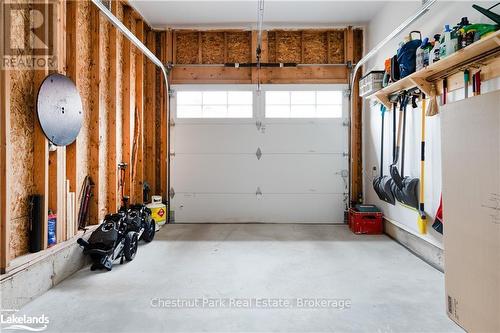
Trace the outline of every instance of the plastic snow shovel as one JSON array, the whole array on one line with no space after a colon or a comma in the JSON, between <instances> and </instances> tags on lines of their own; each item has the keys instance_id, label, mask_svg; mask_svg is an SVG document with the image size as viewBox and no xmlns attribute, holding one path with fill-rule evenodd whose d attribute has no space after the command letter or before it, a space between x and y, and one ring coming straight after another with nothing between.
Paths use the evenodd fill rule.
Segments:
<instances>
[{"instance_id":1,"label":"plastic snow shovel","mask_svg":"<svg viewBox=\"0 0 500 333\"><path fill-rule=\"evenodd\" d=\"M389 177L384 175L383 167L384 145L384 120L386 111L386 107L381 104L381 109L380 107L381 115L381 150L380 157L381 155L380 166L380 176L376 177L373 181L373 187L379 198L384 201L394 205L395 203L395 199L393 194L388 183Z\"/></svg>"},{"instance_id":2,"label":"plastic snow shovel","mask_svg":"<svg viewBox=\"0 0 500 333\"><path fill-rule=\"evenodd\" d=\"M395 187L402 188L403 184L403 180L399 172L397 165L399 161L399 158L401 146L401 139L402 127L404 120L404 109L407 105L408 99L406 92L403 92L398 98L400 103L399 112L399 116L397 132L397 136L395 150L394 154L393 161L389 168L391 179L390 184L391 182L391 190Z\"/></svg>"},{"instance_id":3,"label":"plastic snow shovel","mask_svg":"<svg viewBox=\"0 0 500 333\"><path fill-rule=\"evenodd\" d=\"M394 182L390 185L396 200L403 204L412 208L418 210L419 206L419 201L418 199L419 195L418 191L419 183L419 179L415 178L405 177L404 174L405 143L406 117L406 109L409 99L409 95L405 94L401 100L401 106L403 110L403 122L402 137L403 135L401 154L401 174L395 164L391 168L391 176Z\"/></svg>"}]
</instances>

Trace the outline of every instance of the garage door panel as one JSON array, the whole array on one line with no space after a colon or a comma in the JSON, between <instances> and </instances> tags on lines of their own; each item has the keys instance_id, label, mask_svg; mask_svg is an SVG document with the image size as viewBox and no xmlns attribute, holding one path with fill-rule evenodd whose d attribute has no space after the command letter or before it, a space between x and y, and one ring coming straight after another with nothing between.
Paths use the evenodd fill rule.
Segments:
<instances>
[{"instance_id":1,"label":"garage door panel","mask_svg":"<svg viewBox=\"0 0 500 333\"><path fill-rule=\"evenodd\" d=\"M325 123L293 123L289 124L281 123L276 123L266 124L265 135L262 135L262 149L269 152L305 152L332 153L345 152L347 140L346 135L339 135L339 133L345 133L345 128L341 122L333 122L329 121Z\"/></svg>"},{"instance_id":2,"label":"garage door panel","mask_svg":"<svg viewBox=\"0 0 500 333\"><path fill-rule=\"evenodd\" d=\"M172 166L175 182L175 191L197 193L255 193L256 189L256 183L259 177L259 168L258 161L255 155L251 154L230 154L226 155L220 154L176 154Z\"/></svg>"},{"instance_id":3,"label":"garage door panel","mask_svg":"<svg viewBox=\"0 0 500 333\"><path fill-rule=\"evenodd\" d=\"M272 118L266 118L266 90L261 94L253 93L253 118L210 118L210 113L198 119L184 117L176 118L171 134L172 145L171 184L175 193L171 205L177 223L243 223L247 222L294 223L343 223L348 179L347 175L348 161L344 154L348 152L348 137L343 118L329 118L315 113L308 118L297 118L297 108L304 107L313 110L304 100L297 100L297 105L290 104L289 115L285 112L286 106ZM255 86L240 87L234 90L254 90ZM338 89L339 87L328 88L317 86L303 89ZM211 86L207 90L230 89ZM177 117L177 111L174 104L172 114ZM197 89L205 91L203 87L196 87L185 90ZM207 101L202 98L203 110Z\"/></svg>"},{"instance_id":4,"label":"garage door panel","mask_svg":"<svg viewBox=\"0 0 500 333\"><path fill-rule=\"evenodd\" d=\"M260 176L258 180L263 192L280 193L329 193L341 190L345 187L345 183L341 176L341 171L347 169L347 160L343 155L337 154L281 154L277 155L271 154L267 154L264 152L259 164Z\"/></svg>"},{"instance_id":5,"label":"garage door panel","mask_svg":"<svg viewBox=\"0 0 500 333\"><path fill-rule=\"evenodd\" d=\"M343 223L344 217L343 195L333 194L295 194L281 195L265 194L261 196L240 194L236 195L218 194L176 194L176 199L173 207L176 223L210 223L214 222L227 223L263 222L278 223Z\"/></svg>"},{"instance_id":6,"label":"garage door panel","mask_svg":"<svg viewBox=\"0 0 500 333\"><path fill-rule=\"evenodd\" d=\"M255 153L261 139L260 134L257 129L255 124L228 123L226 124L194 124L185 123L176 125L173 131L174 145L174 151L181 153L197 153L201 154L210 153Z\"/></svg>"},{"instance_id":7,"label":"garage door panel","mask_svg":"<svg viewBox=\"0 0 500 333\"><path fill-rule=\"evenodd\" d=\"M173 208L175 213L175 223L210 223L214 222L225 223L264 222L262 211L262 202L258 200L255 194L176 194Z\"/></svg>"},{"instance_id":8,"label":"garage door panel","mask_svg":"<svg viewBox=\"0 0 500 333\"><path fill-rule=\"evenodd\" d=\"M266 222L277 223L343 223L344 219L344 215L343 194L299 194L277 195L268 195L264 194L261 200L263 204L262 211L265 215Z\"/></svg>"}]
</instances>

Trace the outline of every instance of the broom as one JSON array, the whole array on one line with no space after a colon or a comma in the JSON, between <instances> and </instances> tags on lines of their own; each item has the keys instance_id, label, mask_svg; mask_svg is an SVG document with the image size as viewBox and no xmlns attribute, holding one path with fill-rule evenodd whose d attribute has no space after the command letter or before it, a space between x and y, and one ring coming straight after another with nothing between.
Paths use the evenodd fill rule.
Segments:
<instances>
[{"instance_id":1,"label":"broom","mask_svg":"<svg viewBox=\"0 0 500 333\"><path fill-rule=\"evenodd\" d=\"M438 108L437 95L435 83L432 83L431 92L431 97L428 109L427 110L426 116L433 116L438 114L439 112Z\"/></svg>"}]
</instances>

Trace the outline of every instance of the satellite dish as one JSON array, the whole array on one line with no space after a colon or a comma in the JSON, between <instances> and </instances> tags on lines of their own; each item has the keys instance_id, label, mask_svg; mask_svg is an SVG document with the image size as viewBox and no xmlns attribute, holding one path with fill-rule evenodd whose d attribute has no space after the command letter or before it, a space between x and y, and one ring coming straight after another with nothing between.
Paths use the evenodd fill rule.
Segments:
<instances>
[{"instance_id":1,"label":"satellite dish","mask_svg":"<svg viewBox=\"0 0 500 333\"><path fill-rule=\"evenodd\" d=\"M48 140L57 146L65 146L74 142L79 133L82 125L83 113L82 101L75 84L71 79L61 74L51 74L44 79L39 89L37 99L37 113L39 122L44 133Z\"/></svg>"}]
</instances>

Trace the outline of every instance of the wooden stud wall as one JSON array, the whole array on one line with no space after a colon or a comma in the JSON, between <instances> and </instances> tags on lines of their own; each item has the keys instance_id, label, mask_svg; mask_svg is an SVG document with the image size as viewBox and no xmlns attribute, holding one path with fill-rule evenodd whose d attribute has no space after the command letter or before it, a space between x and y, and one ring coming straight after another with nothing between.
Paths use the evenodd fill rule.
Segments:
<instances>
[{"instance_id":1,"label":"wooden stud wall","mask_svg":"<svg viewBox=\"0 0 500 333\"><path fill-rule=\"evenodd\" d=\"M8 266L11 255L10 243L11 217L10 205L11 199L11 194L10 187L12 176L12 168L6 164L11 160L11 148L10 144L11 138L10 114L5 110L10 110L10 77L11 73L7 70L0 71L0 162L0 249L0 273L5 273L5 270Z\"/></svg>"},{"instance_id":2,"label":"wooden stud wall","mask_svg":"<svg viewBox=\"0 0 500 333\"><path fill-rule=\"evenodd\" d=\"M101 191L100 164L100 154L102 137L101 124L101 115L104 111L101 101L101 93L100 89L101 85L101 68L100 63L101 59L100 55L101 51L100 38L101 34L105 34L100 29L100 15L98 9L91 4L90 9L90 57L91 61L89 65L90 76L89 89L90 96L89 97L90 106L89 110L90 116L89 139L89 173L95 185L93 189L93 196L90 202L90 222L95 225L101 220L100 205L103 200Z\"/></svg>"},{"instance_id":3,"label":"wooden stud wall","mask_svg":"<svg viewBox=\"0 0 500 333\"><path fill-rule=\"evenodd\" d=\"M135 199L133 202L143 202L143 175L144 171L143 166L143 160L144 122L144 105L143 101L144 95L143 85L144 79L144 55L136 49L135 54L135 97L134 120L134 133L132 149L131 177L133 185L133 190L134 194L130 197ZM144 29L144 23L140 20L136 20L136 25L135 34L140 41L145 42L144 38L145 34Z\"/></svg>"},{"instance_id":4,"label":"wooden stud wall","mask_svg":"<svg viewBox=\"0 0 500 333\"><path fill-rule=\"evenodd\" d=\"M162 106L165 86L162 83L162 74L160 68L155 68L155 96L158 96L155 100L155 119L161 120L163 107ZM154 33L154 52L157 57L161 60L162 46L161 42L163 38L162 37L162 33ZM164 193L161 190L161 171L159 168L155 168L155 186L156 192L160 191L160 193ZM155 141L158 142L161 140L161 135L162 123L159 121L155 121ZM156 161L155 165L159 165L161 162L161 145L156 143L155 150L155 157Z\"/></svg>"},{"instance_id":5,"label":"wooden stud wall","mask_svg":"<svg viewBox=\"0 0 500 333\"><path fill-rule=\"evenodd\" d=\"M131 95L132 67L132 45L127 39L123 39L123 54L122 58L123 62L122 69L123 70L122 77L122 116L121 120L122 126L122 130L121 134L122 138L122 157L121 162L126 163L128 166L124 174L123 185L123 190L125 195L130 195L130 173L131 131L130 133L131 125L131 121L130 116L132 107L133 107ZM127 28L132 29L131 24L131 8L128 7L123 10L123 22Z\"/></svg>"},{"instance_id":6,"label":"wooden stud wall","mask_svg":"<svg viewBox=\"0 0 500 333\"><path fill-rule=\"evenodd\" d=\"M166 166L168 168L160 168L159 177L159 188L157 188L157 193L161 193L164 198L168 198L169 189L168 178L170 161L169 142L169 130L168 126L170 115L170 111L168 107L168 98L163 76L158 69L158 73L156 84L160 86L160 93L159 98L160 100L159 117L156 122L158 129L156 140L159 145L157 165ZM163 63L172 62L174 57L173 47L169 46L175 42L173 33L170 31L159 33L157 55Z\"/></svg>"},{"instance_id":7,"label":"wooden stud wall","mask_svg":"<svg viewBox=\"0 0 500 333\"><path fill-rule=\"evenodd\" d=\"M227 37L225 32L213 31L215 32L199 32L202 34L201 45L200 43L202 56L201 63L208 64L219 64L224 63L227 56L226 51L227 40L226 37Z\"/></svg>"},{"instance_id":8,"label":"wooden stud wall","mask_svg":"<svg viewBox=\"0 0 500 333\"><path fill-rule=\"evenodd\" d=\"M156 147L156 127L155 125L157 116L156 111L157 106L156 99L156 66L151 62L146 60L144 63L144 74L147 79L144 86L144 136L143 140L144 158L143 165L144 175L143 179L150 187L152 193L156 193L156 168L155 167L157 158ZM149 49L154 51L156 47L155 42L156 35L154 31L149 30L145 32L146 45Z\"/></svg>"},{"instance_id":9,"label":"wooden stud wall","mask_svg":"<svg viewBox=\"0 0 500 333\"><path fill-rule=\"evenodd\" d=\"M55 199L55 207L54 211L58 213L59 228L56 229L56 237L60 240L66 240L66 213L67 205L66 201L67 197L66 184L66 147L57 147L55 153L55 165L51 166L49 164L49 173L51 168L54 169L55 179L53 180L49 180L49 187L52 183L53 188L49 190L49 195L56 192ZM65 33L66 29L66 1L62 0L58 0L57 12L57 44L62 46L58 47L56 52L58 60L56 73L66 74L66 37Z\"/></svg>"},{"instance_id":10,"label":"wooden stud wall","mask_svg":"<svg viewBox=\"0 0 500 333\"><path fill-rule=\"evenodd\" d=\"M80 61L77 55L76 37L77 33L77 17L78 9L77 2L73 1L69 1L66 5L66 75L75 82L77 82L77 63ZM77 150L79 138L77 138L76 141L66 147L66 177L69 183L70 191L77 193L77 173L78 175L77 166Z\"/></svg>"},{"instance_id":11,"label":"wooden stud wall","mask_svg":"<svg viewBox=\"0 0 500 333\"><path fill-rule=\"evenodd\" d=\"M2 93L3 105L6 111L4 120L5 134L5 161L7 170L5 172L6 177L5 190L6 196L2 196L2 207L5 207L5 218L1 223L6 225L1 230L6 232L2 248L6 248L2 252L2 264L23 253L21 249L28 246L28 225L26 221L28 217L29 202L25 199L38 185L43 194L48 192L43 184L46 170L45 164L41 165L41 169L37 169L35 181L34 166L38 164L34 159L35 156L48 160L48 152L40 149L34 150L34 140L42 140L39 135L41 130L35 127L35 115L33 110L34 102L32 96L34 88L35 71L14 70L2 71L2 75L4 84ZM27 12L23 12L25 25L28 20ZM23 33L15 37L27 41ZM16 147L12 146L9 142L16 142ZM14 233L18 237L11 237Z\"/></svg>"},{"instance_id":12,"label":"wooden stud wall","mask_svg":"<svg viewBox=\"0 0 500 333\"><path fill-rule=\"evenodd\" d=\"M362 50L362 44L354 46L362 36L362 30L354 29L354 37L348 41L348 29L334 29L332 30L273 30L264 32L262 49L266 51L266 62L291 62L311 65L306 67L288 68L262 68L259 74L261 83L346 83L348 78L348 71L347 66L342 67L347 61L348 48L357 53L351 57L351 61L360 57ZM248 68L210 67L191 66L204 64L245 63L255 61L256 32L231 30L223 31L219 30L207 31L181 30L172 30L173 38L172 43L167 46L172 49L174 67L171 78L171 83L175 84L194 83L226 83L245 84L257 82L256 70ZM341 66L324 66L326 64L337 64Z\"/></svg>"},{"instance_id":13,"label":"wooden stud wall","mask_svg":"<svg viewBox=\"0 0 500 333\"><path fill-rule=\"evenodd\" d=\"M361 76L361 72L358 72L358 75L354 79L355 84L352 92L353 104L351 111L351 126L350 139L351 159L350 164L351 180L351 202L356 203L362 199L362 137L362 100L359 96L359 80ZM349 27L346 34L347 40L346 53L347 61L355 63L362 57L363 47L363 38L362 31Z\"/></svg>"},{"instance_id":14,"label":"wooden stud wall","mask_svg":"<svg viewBox=\"0 0 500 333\"><path fill-rule=\"evenodd\" d=\"M106 188L107 196L107 201L106 205L109 211L115 211L118 209L117 182L117 168L118 160L117 137L121 136L118 131L118 111L121 107L121 94L119 88L121 75L121 70L119 54L121 47L121 33L112 27L106 22L109 38L107 45L109 45L107 54L109 74L108 79L108 83L105 89L109 89L106 96L107 114L106 120L107 124L106 133L107 139L107 184ZM110 9L115 16L120 17L122 12L118 13L118 7L122 8L117 1L112 1Z\"/></svg>"},{"instance_id":15,"label":"wooden stud wall","mask_svg":"<svg viewBox=\"0 0 500 333\"><path fill-rule=\"evenodd\" d=\"M57 10L57 39L56 54L58 58L57 72L65 74L75 82L82 99L84 116L81 130L76 141L67 147L58 147L56 151L49 152L48 140L44 136L37 120L35 107L36 93L42 81L49 72L48 68L39 70L13 70L0 72L2 116L0 120L0 142L1 146L0 181L0 268L3 273L14 267L9 264L15 257L17 265L28 250L29 195L41 193L44 197L44 217L48 214L49 205L58 216L57 233L58 243L67 239L66 202L68 190L79 194L85 176L90 175L95 183L91 205L90 224L98 224L106 212L116 211L119 203L117 163L124 160L129 162L127 189L135 202L141 202L143 177L147 177L148 184L161 184L160 176L166 177L166 166L165 150L150 152L155 143L146 149L142 146L152 138L162 147L166 147L166 129L146 135L144 121L148 121L152 128L159 128L158 121L167 119L166 99L160 96L161 103L156 103L156 79L154 66L112 26L89 1L71 1L59 0ZM128 25L144 41L155 41L163 33L153 32L129 6L119 1L111 1L111 9L119 19L128 19ZM43 221L44 247L47 243L47 218ZM166 186L154 189L153 195L160 192L166 195ZM130 164L132 155L136 166L132 174ZM144 171L144 161L148 161L148 177ZM132 153L134 134L137 148ZM22 33L18 38L26 41L28 37ZM80 208L77 201L74 213ZM28 10L24 21L28 22ZM14 148L17 154L11 153Z\"/></svg>"},{"instance_id":16,"label":"wooden stud wall","mask_svg":"<svg viewBox=\"0 0 500 333\"><path fill-rule=\"evenodd\" d=\"M347 29L336 29L334 30L300 30L296 31L286 30L276 30L264 32L268 37L265 43L269 51L268 56L268 62L288 62L308 64L344 64L346 60L346 40ZM217 30L211 31L173 30L174 39L173 46L174 57L173 62L178 65L203 64L241 63L250 62L255 50L252 46L252 31L236 31L232 30L224 31ZM362 38L362 30L354 29L355 35ZM363 50L357 46L356 51Z\"/></svg>"}]
</instances>

